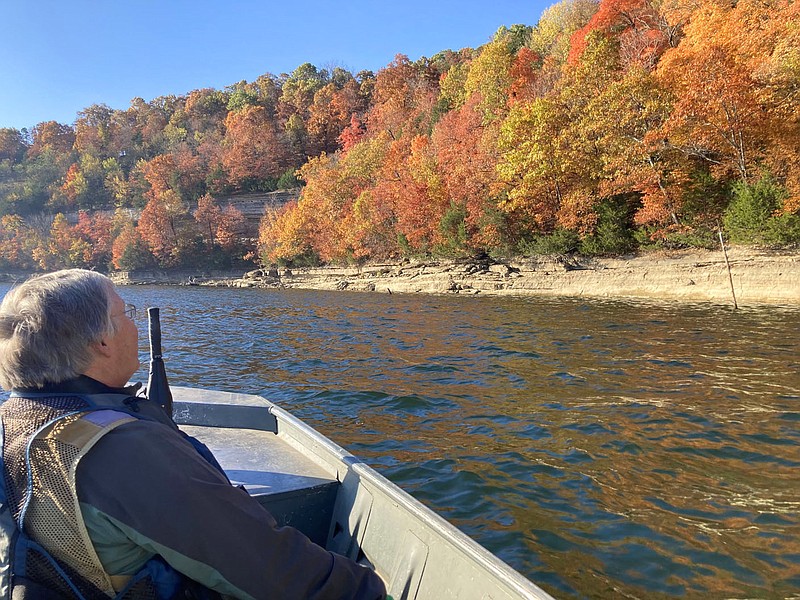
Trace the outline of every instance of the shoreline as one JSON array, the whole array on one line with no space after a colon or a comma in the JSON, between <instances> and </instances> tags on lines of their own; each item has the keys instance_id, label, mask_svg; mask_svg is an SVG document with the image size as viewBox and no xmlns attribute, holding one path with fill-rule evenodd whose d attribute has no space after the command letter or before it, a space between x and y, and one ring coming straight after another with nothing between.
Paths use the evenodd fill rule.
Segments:
<instances>
[{"instance_id":1,"label":"shoreline","mask_svg":"<svg viewBox=\"0 0 800 600\"><path fill-rule=\"evenodd\" d=\"M708 301L733 305L730 280L723 250L682 250L613 258L596 258L567 256L519 258L503 262L488 260L407 260L397 263L368 264L361 267L340 267L330 266L314 268L257 270L238 276L190 276L171 277L165 273L156 278L136 273L110 274L115 283L123 285L151 283L243 288L298 289L352 291L380 293L449 294L493 296L544 296L608 298L630 298L690 301ZM735 297L739 306L759 304L800 306L800 251L777 252L743 247L733 247L727 250Z\"/></svg>"}]
</instances>

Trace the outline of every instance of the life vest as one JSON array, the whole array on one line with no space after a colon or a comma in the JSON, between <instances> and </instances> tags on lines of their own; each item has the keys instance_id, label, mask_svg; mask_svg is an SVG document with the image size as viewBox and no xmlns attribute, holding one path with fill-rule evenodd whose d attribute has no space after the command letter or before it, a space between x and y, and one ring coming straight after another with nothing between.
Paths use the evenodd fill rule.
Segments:
<instances>
[{"instance_id":1,"label":"life vest","mask_svg":"<svg viewBox=\"0 0 800 600\"><path fill-rule=\"evenodd\" d=\"M158 556L150 560L132 577L113 577L105 571L90 540L79 505L76 487L76 470L81 459L103 436L117 427L138 419L158 421L168 425L184 436L162 410L145 399L119 394L15 394L4 403L0 420L0 596L0 600L16 600L60 598L72 600L168 600L180 595L208 598L219 595L178 573ZM206 459L222 472L212 454L199 441L185 436Z\"/></svg>"}]
</instances>

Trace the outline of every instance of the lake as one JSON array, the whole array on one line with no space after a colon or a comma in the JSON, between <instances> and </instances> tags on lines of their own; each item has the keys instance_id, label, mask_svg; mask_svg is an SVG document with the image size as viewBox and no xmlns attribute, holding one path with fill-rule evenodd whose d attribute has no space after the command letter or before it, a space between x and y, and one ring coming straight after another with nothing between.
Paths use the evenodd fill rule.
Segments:
<instances>
[{"instance_id":1,"label":"lake","mask_svg":"<svg viewBox=\"0 0 800 600\"><path fill-rule=\"evenodd\" d=\"M557 598L786 598L800 595L800 307L764 307L739 309L711 304L531 298L495 298L275 290L132 286L119 290L124 299L140 307L161 306L165 362L172 384L263 394L363 459ZM146 316L142 309L138 318L142 363L147 364ZM146 366L136 376L146 381Z\"/></svg>"}]
</instances>

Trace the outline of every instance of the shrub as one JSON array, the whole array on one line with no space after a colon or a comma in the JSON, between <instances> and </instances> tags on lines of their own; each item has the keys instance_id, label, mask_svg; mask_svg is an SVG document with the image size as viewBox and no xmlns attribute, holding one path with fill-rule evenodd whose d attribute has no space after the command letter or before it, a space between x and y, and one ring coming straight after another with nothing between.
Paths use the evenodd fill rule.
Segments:
<instances>
[{"instance_id":1,"label":"shrub","mask_svg":"<svg viewBox=\"0 0 800 600\"><path fill-rule=\"evenodd\" d=\"M657 248L666 249L699 248L710 249L718 247L719 242L715 230L700 226L693 227L689 226L672 225L665 227L653 226L638 228L633 233L634 240L640 248Z\"/></svg>"},{"instance_id":2,"label":"shrub","mask_svg":"<svg viewBox=\"0 0 800 600\"><path fill-rule=\"evenodd\" d=\"M573 252L578 248L579 242L579 238L577 234L571 231L564 229L558 229L552 233L535 236L528 240L523 241L520 245L520 252L525 256L566 254Z\"/></svg>"},{"instance_id":3,"label":"shrub","mask_svg":"<svg viewBox=\"0 0 800 600\"><path fill-rule=\"evenodd\" d=\"M605 200L599 204L597 208L598 222L594 233L582 239L579 248L581 253L589 255L601 255L622 254L633 249L635 242L630 224L630 208L625 197L620 196Z\"/></svg>"},{"instance_id":4,"label":"shrub","mask_svg":"<svg viewBox=\"0 0 800 600\"><path fill-rule=\"evenodd\" d=\"M293 189L302 187L302 183L296 176L296 169L289 169L279 177L276 184L278 190Z\"/></svg>"},{"instance_id":5,"label":"shrub","mask_svg":"<svg viewBox=\"0 0 800 600\"><path fill-rule=\"evenodd\" d=\"M439 224L439 229L445 242L440 247L436 248L436 253L444 255L456 255L462 252L466 244L466 227L465 220L467 215L466 208L452 204L442 217Z\"/></svg>"},{"instance_id":6,"label":"shrub","mask_svg":"<svg viewBox=\"0 0 800 600\"><path fill-rule=\"evenodd\" d=\"M796 215L775 215L788 195L785 189L776 183L770 175L764 175L756 183L737 182L732 189L733 197L723 215L723 224L732 242L748 244L786 244L800 241Z\"/></svg>"}]
</instances>

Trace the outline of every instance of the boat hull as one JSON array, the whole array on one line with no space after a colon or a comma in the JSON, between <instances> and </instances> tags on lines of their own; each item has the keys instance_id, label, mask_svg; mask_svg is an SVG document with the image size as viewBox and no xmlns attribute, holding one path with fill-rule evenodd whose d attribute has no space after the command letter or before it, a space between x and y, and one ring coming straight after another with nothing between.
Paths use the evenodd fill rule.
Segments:
<instances>
[{"instance_id":1,"label":"boat hull","mask_svg":"<svg viewBox=\"0 0 800 600\"><path fill-rule=\"evenodd\" d=\"M549 595L466 535L354 456L285 410L259 396L187 388L173 387L175 421L188 433L197 437L212 449L234 484L243 486L269 510L281 524L297 527L317 543L331 550L373 567L386 583L388 592L395 600L440 600L450 598L483 600L552 599Z\"/></svg>"}]
</instances>

